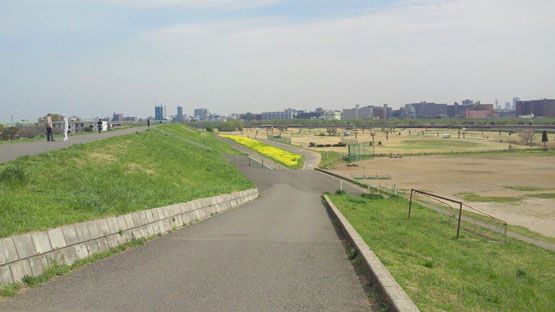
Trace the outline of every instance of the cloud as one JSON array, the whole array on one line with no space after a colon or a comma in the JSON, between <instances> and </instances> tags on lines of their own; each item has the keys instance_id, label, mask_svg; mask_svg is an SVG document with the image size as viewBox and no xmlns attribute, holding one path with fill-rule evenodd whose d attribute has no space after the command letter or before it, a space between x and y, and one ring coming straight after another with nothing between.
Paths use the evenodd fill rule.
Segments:
<instances>
[{"instance_id":1,"label":"cloud","mask_svg":"<svg viewBox=\"0 0 555 312\"><path fill-rule=\"evenodd\" d=\"M211 9L243 9L264 6L271 5L280 2L277 0L104 0L110 3L139 8L166 7L182 7L190 9L202 10Z\"/></svg>"}]
</instances>

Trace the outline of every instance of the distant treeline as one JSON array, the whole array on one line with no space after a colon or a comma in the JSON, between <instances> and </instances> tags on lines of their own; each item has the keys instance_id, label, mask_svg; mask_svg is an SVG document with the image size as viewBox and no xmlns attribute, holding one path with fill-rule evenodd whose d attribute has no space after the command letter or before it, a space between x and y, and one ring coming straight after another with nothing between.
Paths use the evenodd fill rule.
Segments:
<instances>
[{"instance_id":1,"label":"distant treeline","mask_svg":"<svg viewBox=\"0 0 555 312\"><path fill-rule=\"evenodd\" d=\"M273 120L253 120L247 121L235 120L231 120L223 122L212 122L204 121L188 122L189 125L199 128L204 128L217 129L220 131L233 131L240 130L244 128L261 127L274 127L281 128L292 127L315 128L340 127L351 128L389 127L408 128L466 128L489 129L533 128L542 129L555 129L555 118L539 117L535 118L506 118L484 119L464 119L452 118L430 119L401 119L379 120L331 120L309 119Z\"/></svg>"}]
</instances>

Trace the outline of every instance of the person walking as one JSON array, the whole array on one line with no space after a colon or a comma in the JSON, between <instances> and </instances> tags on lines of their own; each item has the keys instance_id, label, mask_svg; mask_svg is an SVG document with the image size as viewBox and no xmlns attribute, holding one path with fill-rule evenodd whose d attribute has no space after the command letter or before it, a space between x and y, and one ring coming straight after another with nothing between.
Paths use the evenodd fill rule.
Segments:
<instances>
[{"instance_id":1,"label":"person walking","mask_svg":"<svg viewBox=\"0 0 555 312\"><path fill-rule=\"evenodd\" d=\"M54 141L53 134L53 124L51 114L48 114L46 120L47 142L48 141Z\"/></svg>"},{"instance_id":2,"label":"person walking","mask_svg":"<svg viewBox=\"0 0 555 312\"><path fill-rule=\"evenodd\" d=\"M100 134L102 130L102 127L103 123L101 119L99 119L97 123L98 127L98 133Z\"/></svg>"},{"instance_id":3,"label":"person walking","mask_svg":"<svg viewBox=\"0 0 555 312\"><path fill-rule=\"evenodd\" d=\"M147 127L150 127L150 118L147 118Z\"/></svg>"},{"instance_id":4,"label":"person walking","mask_svg":"<svg viewBox=\"0 0 555 312\"><path fill-rule=\"evenodd\" d=\"M64 126L63 130L64 132L64 136L63 141L66 142L68 141L68 137L69 125L67 117L64 114L63 116Z\"/></svg>"}]
</instances>

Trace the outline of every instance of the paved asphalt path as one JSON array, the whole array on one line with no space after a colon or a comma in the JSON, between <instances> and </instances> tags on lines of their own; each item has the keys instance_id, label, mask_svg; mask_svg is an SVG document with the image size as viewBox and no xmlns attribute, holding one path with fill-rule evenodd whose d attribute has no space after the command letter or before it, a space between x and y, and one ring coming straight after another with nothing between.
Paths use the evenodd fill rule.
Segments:
<instances>
[{"instance_id":1,"label":"paved asphalt path","mask_svg":"<svg viewBox=\"0 0 555 312\"><path fill-rule=\"evenodd\" d=\"M68 142L63 142L60 138L53 142L42 141L7 144L0 144L0 163L4 163L25 155L34 155L54 150L65 148L73 144L86 143L103 139L137 132L147 130L146 125L141 127L136 127L102 133L77 135L75 136L70 136Z\"/></svg>"},{"instance_id":2,"label":"paved asphalt path","mask_svg":"<svg viewBox=\"0 0 555 312\"><path fill-rule=\"evenodd\" d=\"M0 300L0 311L371 311L370 302L350 262L321 201L320 193L337 190L339 183L337 179L312 170L270 170L245 166L245 158L238 165L248 178L255 182L261 193L260 198L234 210L181 229L140 246L80 269L67 276L56 278L36 288L28 289L14 298ZM361 192L353 187L345 186L348 192Z\"/></svg>"}]
</instances>

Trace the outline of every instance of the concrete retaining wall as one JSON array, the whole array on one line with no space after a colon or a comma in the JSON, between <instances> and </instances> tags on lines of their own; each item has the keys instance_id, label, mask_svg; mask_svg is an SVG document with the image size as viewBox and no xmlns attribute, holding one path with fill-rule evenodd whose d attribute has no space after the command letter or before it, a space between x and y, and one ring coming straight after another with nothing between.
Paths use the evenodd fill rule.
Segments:
<instances>
[{"instance_id":1,"label":"concrete retaining wall","mask_svg":"<svg viewBox=\"0 0 555 312\"><path fill-rule=\"evenodd\" d=\"M144 238L166 233L172 230L204 219L216 214L232 209L257 198L259 194L257 189L250 189L245 191L205 198L158 208L134 212L128 214L64 226L40 232L29 233L0 239L0 286L2 286L21 281L25 275L38 276L54 262L70 265L76 261L125 243L133 239Z\"/></svg>"},{"instance_id":2,"label":"concrete retaining wall","mask_svg":"<svg viewBox=\"0 0 555 312\"><path fill-rule=\"evenodd\" d=\"M370 279L377 285L381 293L382 297L386 302L392 311L415 312L420 311L411 299L399 285L387 269L373 252L369 248L367 244L349 222L325 194L324 197L331 215L337 221L341 231L343 232L357 250L362 259L362 263L367 271Z\"/></svg>"}]
</instances>

